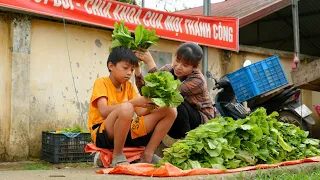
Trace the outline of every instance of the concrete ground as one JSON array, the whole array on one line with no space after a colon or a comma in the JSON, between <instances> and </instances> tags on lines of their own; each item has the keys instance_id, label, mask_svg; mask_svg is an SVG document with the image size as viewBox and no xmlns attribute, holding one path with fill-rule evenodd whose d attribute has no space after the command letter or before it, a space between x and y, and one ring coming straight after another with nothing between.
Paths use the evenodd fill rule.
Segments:
<instances>
[{"instance_id":1,"label":"concrete ground","mask_svg":"<svg viewBox=\"0 0 320 180\"><path fill-rule=\"evenodd\" d=\"M129 180L142 179L140 180L153 179L163 179L165 178L140 177L136 176L118 175L96 174L95 171L99 168L85 167L56 167L55 169L45 170L10 170L13 168L4 168L10 166L10 163L6 164L4 163L0 163L0 180L92 180L99 179L110 180L112 179L117 180L121 180L125 179ZM226 174L210 175L198 176L176 177L169 178L167 177L164 179L186 180L190 180L219 179L239 179L239 173L233 173L231 174ZM317 166L320 166L320 162L315 163L306 163L298 165L288 166L284 166L276 169L277 170L285 170L300 169L309 168ZM241 173L241 179L250 179L250 177L255 176L259 171L249 171ZM260 170L263 172L274 171L275 169L267 169L265 170Z\"/></svg>"},{"instance_id":2,"label":"concrete ground","mask_svg":"<svg viewBox=\"0 0 320 180\"><path fill-rule=\"evenodd\" d=\"M101 179L106 180L121 180L125 179L129 180L133 180L140 179L138 180L155 179L165 179L163 178L142 177L136 176L118 175L96 174L95 173L92 169L62 169L60 170L31 170L9 171L0 171L0 179L3 180L59 180L97 180ZM187 176L189 177L169 178L164 178L167 179L192 179L196 180L203 179L212 179L213 176ZM222 175L217 175L220 176Z\"/></svg>"}]
</instances>

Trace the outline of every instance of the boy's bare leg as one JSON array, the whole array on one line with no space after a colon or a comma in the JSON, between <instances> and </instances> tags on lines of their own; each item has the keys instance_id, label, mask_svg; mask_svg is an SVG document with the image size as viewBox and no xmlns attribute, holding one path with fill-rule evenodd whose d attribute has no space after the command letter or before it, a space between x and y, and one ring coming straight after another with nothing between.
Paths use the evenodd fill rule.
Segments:
<instances>
[{"instance_id":1,"label":"boy's bare leg","mask_svg":"<svg viewBox=\"0 0 320 180\"><path fill-rule=\"evenodd\" d=\"M123 154L123 150L124 146L130 127L132 118L133 118L134 113L134 109L131 103L122 103L120 107L111 112L108 116L105 121L105 128L107 132L107 138L114 141L114 145L113 158Z\"/></svg>"},{"instance_id":2,"label":"boy's bare leg","mask_svg":"<svg viewBox=\"0 0 320 180\"><path fill-rule=\"evenodd\" d=\"M153 155L157 147L170 129L175 119L176 119L177 113L176 109L168 108L160 108L145 117L145 124L147 132L148 133L153 132L152 136L143 153L141 157L144 161L149 162L153 161L152 160Z\"/></svg>"}]
</instances>

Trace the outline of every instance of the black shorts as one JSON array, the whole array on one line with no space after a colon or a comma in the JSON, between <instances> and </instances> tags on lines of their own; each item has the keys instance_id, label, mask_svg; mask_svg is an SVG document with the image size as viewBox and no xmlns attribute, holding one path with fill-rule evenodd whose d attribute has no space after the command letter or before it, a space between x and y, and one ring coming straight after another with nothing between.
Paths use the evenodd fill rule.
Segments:
<instances>
[{"instance_id":1,"label":"black shorts","mask_svg":"<svg viewBox=\"0 0 320 180\"><path fill-rule=\"evenodd\" d=\"M179 139L185 137L187 132L198 127L201 123L201 116L199 112L194 105L189 104L188 102L184 101L177 107L177 113L178 111L177 117L174 122L171 128L168 133L169 136L175 139Z\"/></svg>"},{"instance_id":2,"label":"black shorts","mask_svg":"<svg viewBox=\"0 0 320 180\"><path fill-rule=\"evenodd\" d=\"M113 149L114 147L114 141L109 139L106 131L104 129L101 134L99 132L101 125L102 124L98 124L92 127L94 129L98 128L96 138L96 146L100 148ZM149 142L151 138L153 132L150 133L144 136L136 138L137 139L132 139L130 131L129 131L127 135L127 138L125 142L125 147L135 147L146 146Z\"/></svg>"}]
</instances>

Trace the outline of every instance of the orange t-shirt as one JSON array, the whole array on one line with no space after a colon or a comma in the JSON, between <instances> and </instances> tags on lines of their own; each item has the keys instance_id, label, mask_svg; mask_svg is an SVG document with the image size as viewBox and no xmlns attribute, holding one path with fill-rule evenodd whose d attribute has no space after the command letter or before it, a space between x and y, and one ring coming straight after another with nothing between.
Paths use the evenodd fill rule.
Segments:
<instances>
[{"instance_id":1,"label":"orange t-shirt","mask_svg":"<svg viewBox=\"0 0 320 180\"><path fill-rule=\"evenodd\" d=\"M89 128L91 133L92 139L94 142L96 139L96 131L98 128L94 130L91 127L97 124L101 124L105 121L104 120L101 116L97 106L97 100L101 97L106 97L107 99L107 106L117 105L130 100L137 97L138 96L131 82L127 81L127 82L121 85L122 86L122 90L120 91L116 89L109 77L103 77L96 79L93 89L92 94L90 101L90 105L88 122L88 126ZM99 132L101 133L104 128L102 125ZM142 129L141 135L138 136L141 136L145 135L145 134ZM142 127L143 125L144 127L144 121L143 123Z\"/></svg>"}]
</instances>

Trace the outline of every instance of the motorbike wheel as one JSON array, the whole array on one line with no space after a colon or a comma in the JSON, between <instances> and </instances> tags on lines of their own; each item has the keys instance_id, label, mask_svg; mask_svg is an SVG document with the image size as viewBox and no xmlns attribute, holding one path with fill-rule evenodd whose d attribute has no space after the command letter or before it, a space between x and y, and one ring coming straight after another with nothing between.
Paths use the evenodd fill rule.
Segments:
<instances>
[{"instance_id":1,"label":"motorbike wheel","mask_svg":"<svg viewBox=\"0 0 320 180\"><path fill-rule=\"evenodd\" d=\"M277 119L282 122L287 123L293 124L298 127L300 127L300 129L307 131L309 131L309 128L306 122L304 121L299 117L292 112L288 111L281 111L280 110L279 115Z\"/></svg>"}]
</instances>

